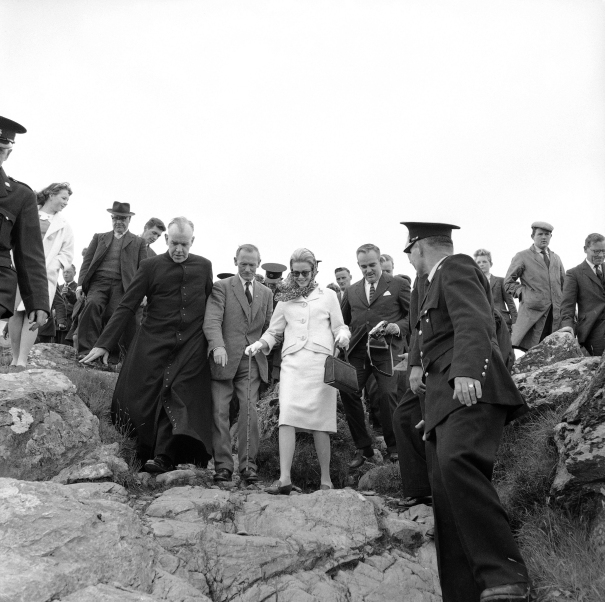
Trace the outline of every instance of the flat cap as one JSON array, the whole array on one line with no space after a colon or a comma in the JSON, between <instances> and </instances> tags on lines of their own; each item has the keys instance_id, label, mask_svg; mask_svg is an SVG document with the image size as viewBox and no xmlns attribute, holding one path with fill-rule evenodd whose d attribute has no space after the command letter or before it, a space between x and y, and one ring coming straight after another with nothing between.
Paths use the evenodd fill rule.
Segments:
<instances>
[{"instance_id":1,"label":"flat cap","mask_svg":"<svg viewBox=\"0 0 605 602\"><path fill-rule=\"evenodd\" d=\"M532 229L537 228L539 228L546 231L551 232L555 229L553 226L547 222L543 221L536 221L532 223L531 227Z\"/></svg>"},{"instance_id":2,"label":"flat cap","mask_svg":"<svg viewBox=\"0 0 605 602\"><path fill-rule=\"evenodd\" d=\"M285 265L277 263L264 263L261 267L266 273L266 282L275 282L279 281L282 276L283 272L287 270L287 268Z\"/></svg>"},{"instance_id":3,"label":"flat cap","mask_svg":"<svg viewBox=\"0 0 605 602\"><path fill-rule=\"evenodd\" d=\"M15 134L21 134L26 133L26 128L16 122L6 118L0 116L0 143L9 144L13 144L15 140Z\"/></svg>"},{"instance_id":4,"label":"flat cap","mask_svg":"<svg viewBox=\"0 0 605 602\"><path fill-rule=\"evenodd\" d=\"M413 245L419 240L435 236L446 236L451 238L452 230L456 229L460 229L458 226L450 224L429 222L399 222L408 228L408 237L404 251L405 253L409 253Z\"/></svg>"}]
</instances>

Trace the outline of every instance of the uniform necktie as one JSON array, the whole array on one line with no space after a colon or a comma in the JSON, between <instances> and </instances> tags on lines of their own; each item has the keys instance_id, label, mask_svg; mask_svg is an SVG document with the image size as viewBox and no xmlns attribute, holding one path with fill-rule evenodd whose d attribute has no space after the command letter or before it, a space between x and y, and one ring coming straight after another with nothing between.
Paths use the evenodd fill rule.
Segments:
<instances>
[{"instance_id":1,"label":"uniform necktie","mask_svg":"<svg viewBox=\"0 0 605 602\"><path fill-rule=\"evenodd\" d=\"M251 283L250 282L246 282L246 285L245 294L247 298L249 305L253 304L252 303L252 296L250 291L250 287Z\"/></svg>"},{"instance_id":2,"label":"uniform necktie","mask_svg":"<svg viewBox=\"0 0 605 602\"><path fill-rule=\"evenodd\" d=\"M597 276L601 282L601 283L605 285L605 282L603 270L601 265L597 265L599 266L595 266L595 271Z\"/></svg>"},{"instance_id":3,"label":"uniform necktie","mask_svg":"<svg viewBox=\"0 0 605 602\"><path fill-rule=\"evenodd\" d=\"M375 293L375 288L373 282L370 287L369 296L369 303L371 304L372 301Z\"/></svg>"},{"instance_id":4,"label":"uniform necktie","mask_svg":"<svg viewBox=\"0 0 605 602\"><path fill-rule=\"evenodd\" d=\"M545 263L547 267L548 269L550 265L550 261L548 255L545 250L542 250L541 253L543 254Z\"/></svg>"}]
</instances>

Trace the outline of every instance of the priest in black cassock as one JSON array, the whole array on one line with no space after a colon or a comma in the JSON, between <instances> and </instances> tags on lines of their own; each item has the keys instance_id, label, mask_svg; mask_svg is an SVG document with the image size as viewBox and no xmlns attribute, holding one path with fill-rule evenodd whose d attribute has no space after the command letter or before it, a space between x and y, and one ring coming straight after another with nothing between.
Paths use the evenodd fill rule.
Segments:
<instances>
[{"instance_id":1,"label":"priest in black cassock","mask_svg":"<svg viewBox=\"0 0 605 602\"><path fill-rule=\"evenodd\" d=\"M119 339L127 322L136 312L143 298L147 296L147 313L134 339L119 376L112 401L112 421L130 430L138 440L137 451L148 472L160 473L170 471L178 462L194 462L205 465L212 454L211 436L212 410L209 367L207 361L207 343L202 330L206 301L212 290L213 280L211 262L203 257L188 253L193 242L193 224L184 217L172 219L165 236L168 246L168 252L143 261L129 287L93 349L81 362L88 363L102 357L107 364L108 352Z\"/></svg>"}]
</instances>

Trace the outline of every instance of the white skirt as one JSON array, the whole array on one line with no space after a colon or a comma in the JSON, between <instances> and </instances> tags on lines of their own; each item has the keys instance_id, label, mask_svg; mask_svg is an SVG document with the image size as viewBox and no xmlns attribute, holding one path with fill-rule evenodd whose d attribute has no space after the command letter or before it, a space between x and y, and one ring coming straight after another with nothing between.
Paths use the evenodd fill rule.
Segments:
<instances>
[{"instance_id":1,"label":"white skirt","mask_svg":"<svg viewBox=\"0 0 605 602\"><path fill-rule=\"evenodd\" d=\"M282 357L280 376L279 405L280 409L279 425L291 426L303 431L322 431L336 434L337 393L336 389L324 383L324 369L327 356L304 348L294 353Z\"/></svg>"}]
</instances>

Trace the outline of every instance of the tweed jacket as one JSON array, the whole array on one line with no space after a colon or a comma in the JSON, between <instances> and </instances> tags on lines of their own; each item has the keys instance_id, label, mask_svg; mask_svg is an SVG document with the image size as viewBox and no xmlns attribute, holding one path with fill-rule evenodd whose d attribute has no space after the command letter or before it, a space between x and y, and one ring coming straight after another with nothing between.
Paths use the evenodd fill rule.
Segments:
<instances>
[{"instance_id":1,"label":"tweed jacket","mask_svg":"<svg viewBox=\"0 0 605 602\"><path fill-rule=\"evenodd\" d=\"M142 261L148 257L146 241L128 231L124 235L124 239L120 257L122 282L124 290L126 291ZM92 240L87 249L80 272L78 283L86 293L97 269L101 264L111 244L114 235L113 231L100 234L94 234Z\"/></svg>"},{"instance_id":2,"label":"tweed jacket","mask_svg":"<svg viewBox=\"0 0 605 602\"><path fill-rule=\"evenodd\" d=\"M582 263L566 272L561 311L563 327L570 326L575 329L579 343L583 344L587 339L597 319L605 310L605 288L588 263L584 260ZM578 309L578 321L575 325L576 304Z\"/></svg>"},{"instance_id":3,"label":"tweed jacket","mask_svg":"<svg viewBox=\"0 0 605 602\"><path fill-rule=\"evenodd\" d=\"M273 311L273 293L269 288L258 282L254 282L252 305L249 304L239 274L229 278L215 282L206 306L203 329L208 342L208 354L218 347L225 347L227 354L227 365L223 367L217 364L211 359L209 363L213 380L230 380L234 378L246 347L259 339L269 325ZM267 358L262 354L258 354L252 359L257 362L262 382L268 382L268 369Z\"/></svg>"}]
</instances>

